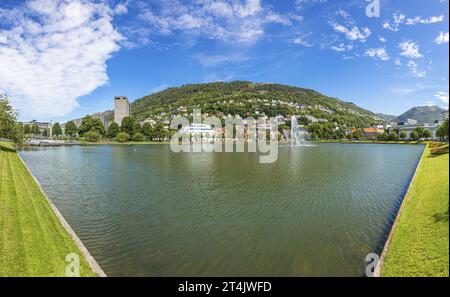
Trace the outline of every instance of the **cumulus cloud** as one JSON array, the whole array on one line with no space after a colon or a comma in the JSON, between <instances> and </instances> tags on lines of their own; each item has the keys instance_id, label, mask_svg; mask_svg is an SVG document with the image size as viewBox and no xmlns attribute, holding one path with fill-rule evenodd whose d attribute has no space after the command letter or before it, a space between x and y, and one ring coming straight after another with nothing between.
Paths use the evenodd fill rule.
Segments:
<instances>
[{"instance_id":1,"label":"cumulus cloud","mask_svg":"<svg viewBox=\"0 0 450 297\"><path fill-rule=\"evenodd\" d=\"M351 41L356 41L365 42L367 39L371 34L371 33L370 29L366 27L362 28L360 28L354 25L352 26L345 26L338 23L333 22L331 25L335 32L342 33L346 36L346 38Z\"/></svg>"},{"instance_id":2,"label":"cumulus cloud","mask_svg":"<svg viewBox=\"0 0 450 297\"><path fill-rule=\"evenodd\" d=\"M298 16L294 15L284 15L277 13L266 7L263 7L260 0L232 1L234 2L213 0L199 1L182 1L172 0L156 5L146 4L138 18L142 20L153 29L161 34L172 34L176 32L184 33L190 36L199 36L210 39L238 43L252 43L264 36L266 24L276 24L288 26L292 25L292 20L298 20Z\"/></svg>"},{"instance_id":3,"label":"cumulus cloud","mask_svg":"<svg viewBox=\"0 0 450 297\"><path fill-rule=\"evenodd\" d=\"M419 51L419 47L418 43L408 40L406 41L404 41L398 44L398 47L402 50L400 54L402 56L404 56L408 58L414 58L412 59L424 57L423 56Z\"/></svg>"},{"instance_id":4,"label":"cumulus cloud","mask_svg":"<svg viewBox=\"0 0 450 297\"><path fill-rule=\"evenodd\" d=\"M436 98L445 103L448 105L449 103L449 95L448 91L444 92L446 91L438 91L435 95Z\"/></svg>"},{"instance_id":5,"label":"cumulus cloud","mask_svg":"<svg viewBox=\"0 0 450 297\"><path fill-rule=\"evenodd\" d=\"M400 24L404 23L406 17L404 16L406 15L397 12L393 14L393 19L392 23L388 21L385 21L383 24L383 28L386 29L393 31L398 31L399 29Z\"/></svg>"},{"instance_id":6,"label":"cumulus cloud","mask_svg":"<svg viewBox=\"0 0 450 297\"><path fill-rule=\"evenodd\" d=\"M2 9L1 14L12 16L8 21L8 26L4 27L0 31L0 62L0 92L5 92L10 96L15 107L23 114L39 117L64 116L78 106L77 98L89 94L97 88L107 83L106 62L119 47L118 42L122 41L122 36L116 31L112 24L112 17L114 13L107 4L84 0L65 1L43 0L33 0L16 9Z\"/></svg>"},{"instance_id":7,"label":"cumulus cloud","mask_svg":"<svg viewBox=\"0 0 450 297\"><path fill-rule=\"evenodd\" d=\"M414 18L408 18L405 23L406 25L425 24L431 24L441 22L444 20L444 16L442 15L438 16L434 16L427 18L424 19L424 18L418 16Z\"/></svg>"},{"instance_id":8,"label":"cumulus cloud","mask_svg":"<svg viewBox=\"0 0 450 297\"><path fill-rule=\"evenodd\" d=\"M349 44L339 43L341 44L331 46L330 48L334 51L340 52L344 52L349 51L353 49L353 45Z\"/></svg>"},{"instance_id":9,"label":"cumulus cloud","mask_svg":"<svg viewBox=\"0 0 450 297\"><path fill-rule=\"evenodd\" d=\"M385 49L386 48L371 48L366 50L365 55L375 59L386 61L388 61L390 58L388 54Z\"/></svg>"},{"instance_id":10,"label":"cumulus cloud","mask_svg":"<svg viewBox=\"0 0 450 297\"><path fill-rule=\"evenodd\" d=\"M436 37L435 42L435 43L440 45L444 44L449 43L449 32L440 32L438 36Z\"/></svg>"}]
</instances>

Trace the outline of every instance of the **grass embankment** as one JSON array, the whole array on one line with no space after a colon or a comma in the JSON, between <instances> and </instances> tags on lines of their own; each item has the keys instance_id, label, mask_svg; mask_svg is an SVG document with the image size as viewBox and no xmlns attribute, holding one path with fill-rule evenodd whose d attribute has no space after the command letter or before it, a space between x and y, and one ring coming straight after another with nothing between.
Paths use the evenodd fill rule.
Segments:
<instances>
[{"instance_id":1,"label":"grass embankment","mask_svg":"<svg viewBox=\"0 0 450 297\"><path fill-rule=\"evenodd\" d=\"M393 231L391 240L388 247L384 264L381 271L381 276L449 276L449 154L437 155L430 154L431 149L427 147L424 152L416 176L412 182L396 226Z\"/></svg>"},{"instance_id":2,"label":"grass embankment","mask_svg":"<svg viewBox=\"0 0 450 297\"><path fill-rule=\"evenodd\" d=\"M0 276L65 276L66 262L66 254L75 253L80 256L80 276L96 276L80 252L75 243L57 218L40 189L10 144L0 142L0 269Z\"/></svg>"}]
</instances>

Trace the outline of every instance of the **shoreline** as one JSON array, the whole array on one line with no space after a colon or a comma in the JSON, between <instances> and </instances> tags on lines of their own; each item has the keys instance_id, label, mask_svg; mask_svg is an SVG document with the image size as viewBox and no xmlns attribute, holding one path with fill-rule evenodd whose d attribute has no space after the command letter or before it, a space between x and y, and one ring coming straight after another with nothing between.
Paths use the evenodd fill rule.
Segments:
<instances>
[{"instance_id":1,"label":"shoreline","mask_svg":"<svg viewBox=\"0 0 450 297\"><path fill-rule=\"evenodd\" d=\"M378 262L375 268L374 272L373 277L381 277L381 274L387 253L395 231L401 216L405 208L410 196L410 193L412 189L413 183L417 177L420 168L428 145L426 145L418 162L413 175L408 186L408 188L403 198L400 206L395 217L394 221L391 226L388 236L384 245Z\"/></svg>"},{"instance_id":2,"label":"shoreline","mask_svg":"<svg viewBox=\"0 0 450 297\"><path fill-rule=\"evenodd\" d=\"M100 277L105 277L107 276L95 259L90 253L79 237L76 234L70 225L65 219L61 213L55 205L47 195L39 182L33 174L20 155L16 152L17 156L24 166L40 190L42 194L45 198L47 203L48 203L54 214L63 227L74 242L77 247L80 251L85 260L87 261L90 267L95 274Z\"/></svg>"}]
</instances>

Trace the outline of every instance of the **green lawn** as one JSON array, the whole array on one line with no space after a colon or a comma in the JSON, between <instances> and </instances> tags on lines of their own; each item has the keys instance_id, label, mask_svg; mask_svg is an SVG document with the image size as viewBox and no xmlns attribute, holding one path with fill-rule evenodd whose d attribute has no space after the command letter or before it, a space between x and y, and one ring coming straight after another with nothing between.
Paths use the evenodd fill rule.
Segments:
<instances>
[{"instance_id":1,"label":"green lawn","mask_svg":"<svg viewBox=\"0 0 450 297\"><path fill-rule=\"evenodd\" d=\"M420 167L413 182L404 207L392 237L381 272L382 276L449 276L449 154L435 156L430 154L430 149L427 148L424 153Z\"/></svg>"},{"instance_id":2,"label":"green lawn","mask_svg":"<svg viewBox=\"0 0 450 297\"><path fill-rule=\"evenodd\" d=\"M66 262L66 255L73 252L80 255L80 276L96 276L91 269L74 242L56 217L46 199L10 144L0 142L0 270L0 276L65 276Z\"/></svg>"}]
</instances>

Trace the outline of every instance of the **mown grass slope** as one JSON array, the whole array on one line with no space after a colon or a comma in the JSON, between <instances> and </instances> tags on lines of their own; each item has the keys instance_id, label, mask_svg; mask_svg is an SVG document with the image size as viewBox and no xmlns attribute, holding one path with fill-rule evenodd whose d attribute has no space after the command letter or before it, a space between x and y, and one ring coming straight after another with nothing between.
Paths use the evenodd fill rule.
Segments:
<instances>
[{"instance_id":1,"label":"mown grass slope","mask_svg":"<svg viewBox=\"0 0 450 297\"><path fill-rule=\"evenodd\" d=\"M392 237L381 272L382 276L449 276L449 154L439 155L432 155L428 147L423 154L421 163L416 176L412 183L408 196Z\"/></svg>"},{"instance_id":2,"label":"mown grass slope","mask_svg":"<svg viewBox=\"0 0 450 297\"><path fill-rule=\"evenodd\" d=\"M65 276L66 265L66 254L75 253L80 256L80 276L96 276L69 235L58 220L40 189L16 153L9 144L0 142L0 276Z\"/></svg>"}]
</instances>

